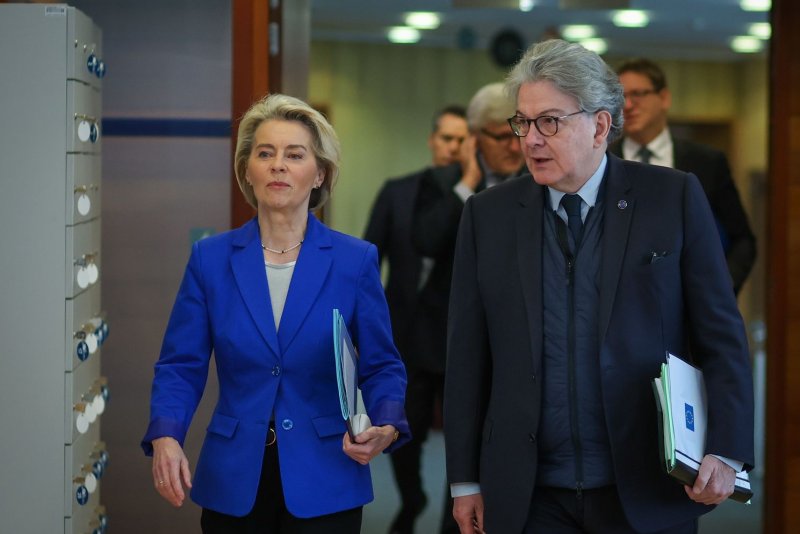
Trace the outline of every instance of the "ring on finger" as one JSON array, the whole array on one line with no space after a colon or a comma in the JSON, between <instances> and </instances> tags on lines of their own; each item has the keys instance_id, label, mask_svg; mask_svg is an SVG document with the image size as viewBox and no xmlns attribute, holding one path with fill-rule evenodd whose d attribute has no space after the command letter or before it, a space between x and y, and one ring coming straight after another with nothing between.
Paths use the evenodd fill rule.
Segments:
<instances>
[{"instance_id":1,"label":"ring on finger","mask_svg":"<svg viewBox=\"0 0 800 534\"><path fill-rule=\"evenodd\" d=\"M160 480L157 482L159 486L163 486L167 483L163 480Z\"/></svg>"}]
</instances>

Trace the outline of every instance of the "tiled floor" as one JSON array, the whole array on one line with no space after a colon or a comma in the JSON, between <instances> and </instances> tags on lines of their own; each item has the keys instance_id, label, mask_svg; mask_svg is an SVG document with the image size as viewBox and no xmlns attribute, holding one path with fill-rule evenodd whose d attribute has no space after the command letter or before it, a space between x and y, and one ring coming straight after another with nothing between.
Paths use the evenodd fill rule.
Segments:
<instances>
[{"instance_id":1,"label":"tiled floor","mask_svg":"<svg viewBox=\"0 0 800 534\"><path fill-rule=\"evenodd\" d=\"M432 432L428 441L425 445L423 455L424 483L429 502L428 506L418 520L416 530L417 534L436 534L441 520L443 496L445 487L444 476L444 446L441 432ZM365 507L362 534L386 534L389 525L398 507L399 503L388 457L382 454L372 462L373 483L376 501ZM731 501L724 503L716 510L703 517L700 523L700 534L760 534L761 502L759 498L761 487L761 480L753 479L753 485L756 496L751 505L744 505Z\"/></svg>"}]
</instances>

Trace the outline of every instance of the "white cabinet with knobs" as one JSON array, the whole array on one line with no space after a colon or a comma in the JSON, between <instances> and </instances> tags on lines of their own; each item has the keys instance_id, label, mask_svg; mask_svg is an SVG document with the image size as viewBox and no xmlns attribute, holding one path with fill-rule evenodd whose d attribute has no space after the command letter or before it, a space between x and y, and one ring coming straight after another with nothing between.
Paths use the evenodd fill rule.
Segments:
<instances>
[{"instance_id":1,"label":"white cabinet with knobs","mask_svg":"<svg viewBox=\"0 0 800 534\"><path fill-rule=\"evenodd\" d=\"M101 503L102 478L109 466L109 452L101 438L101 422L109 400L110 387L102 372L102 347L109 334L109 322L101 301L103 270L101 243L101 155L103 135L101 124L102 80L106 73L100 29L85 14L65 4L0 4L0 271L0 456L0 532L31 533L99 534L105 532L110 521Z\"/></svg>"}]
</instances>

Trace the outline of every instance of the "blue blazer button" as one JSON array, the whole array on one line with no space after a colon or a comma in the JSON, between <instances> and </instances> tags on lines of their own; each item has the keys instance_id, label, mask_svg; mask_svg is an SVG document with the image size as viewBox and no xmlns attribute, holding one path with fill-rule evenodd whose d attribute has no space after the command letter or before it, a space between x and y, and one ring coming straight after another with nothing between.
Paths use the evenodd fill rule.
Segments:
<instances>
[{"instance_id":1,"label":"blue blazer button","mask_svg":"<svg viewBox=\"0 0 800 534\"><path fill-rule=\"evenodd\" d=\"M282 422L282 428L285 430L291 430L293 427L293 421L290 419L284 419Z\"/></svg>"}]
</instances>

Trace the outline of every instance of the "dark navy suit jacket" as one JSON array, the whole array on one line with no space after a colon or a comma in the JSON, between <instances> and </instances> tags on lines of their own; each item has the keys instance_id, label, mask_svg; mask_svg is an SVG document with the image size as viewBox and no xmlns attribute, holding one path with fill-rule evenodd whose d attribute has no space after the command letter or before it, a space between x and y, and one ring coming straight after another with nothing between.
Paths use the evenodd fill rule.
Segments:
<instances>
[{"instance_id":1,"label":"dark navy suit jacket","mask_svg":"<svg viewBox=\"0 0 800 534\"><path fill-rule=\"evenodd\" d=\"M375 246L329 229L309 214L306 236L294 270L279 328L275 328L256 219L237 229L195 243L168 325L153 382L150 423L142 444L147 454L152 452L151 439L171 435L182 444L206 383L210 356L214 353L219 383L219 396L196 468L191 497L200 506L234 516L246 515L254 505L270 419L274 419L284 495L288 511L299 517L319 516L364 505L372 499L370 471L342 453L342 441L346 428L340 411L333 345L332 309L339 308L360 354L358 373L366 409L374 425L393 424L402 435L388 451L410 439L403 409L406 373L393 342L387 307L380 280Z\"/></svg>"},{"instance_id":2,"label":"dark navy suit jacket","mask_svg":"<svg viewBox=\"0 0 800 534\"><path fill-rule=\"evenodd\" d=\"M609 154L603 189L604 217L599 280L598 353L603 406L613 459L615 481L627 519L635 529L648 532L686 521L712 508L690 501L681 485L663 472L652 379L658 376L667 351L686 357L705 372L709 412L706 451L753 465L753 389L747 338L730 283L721 244L706 197L696 176L671 169L625 161ZM520 532L526 520L536 479L538 426L540 420L543 347L542 256L546 189L525 175L473 196L464 208L457 240L449 314L444 419L449 483L479 482L484 500L486 533ZM652 262L654 251L660 259Z\"/></svg>"},{"instance_id":3,"label":"dark navy suit jacket","mask_svg":"<svg viewBox=\"0 0 800 534\"><path fill-rule=\"evenodd\" d=\"M695 174L698 178L709 201L724 249L730 274L735 292L738 293L752 269L756 256L756 240L741 202L739 194L732 177L727 158L723 152L703 145L685 140L673 138L673 156L674 168ZM610 151L616 155L622 157L622 140L611 146Z\"/></svg>"},{"instance_id":4,"label":"dark navy suit jacket","mask_svg":"<svg viewBox=\"0 0 800 534\"><path fill-rule=\"evenodd\" d=\"M396 344L403 358L408 358L415 349L413 341L417 334L413 329L417 305L419 285L422 267L422 260L413 245L411 237L413 212L420 182L424 176L433 172L433 168L427 168L422 171L398 178L388 180L380 190L372 208L364 239L376 245L380 260L386 259L388 264L388 278L385 290Z\"/></svg>"}]
</instances>

